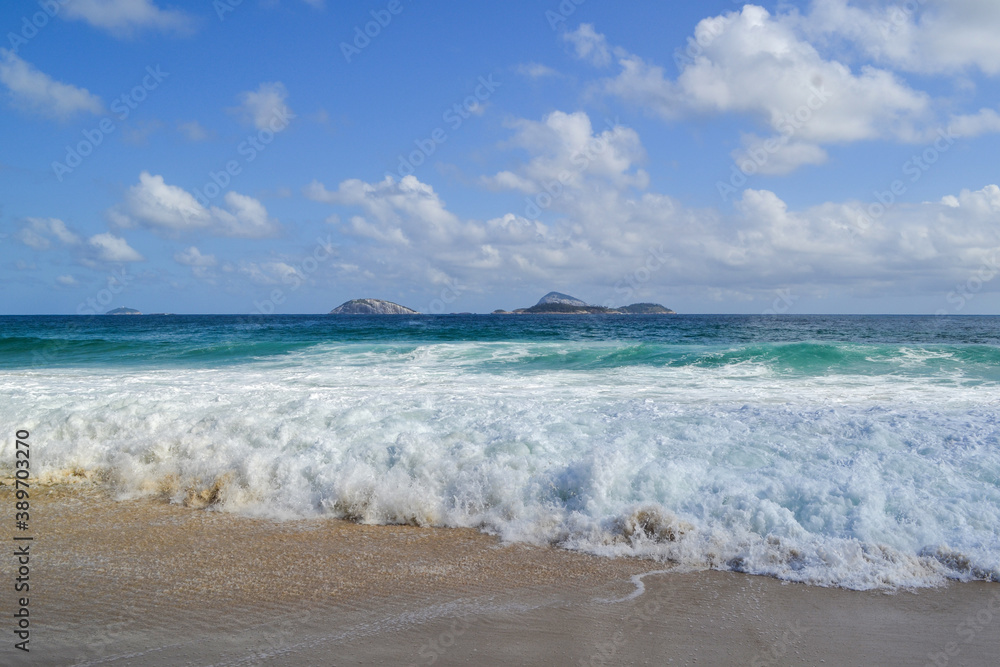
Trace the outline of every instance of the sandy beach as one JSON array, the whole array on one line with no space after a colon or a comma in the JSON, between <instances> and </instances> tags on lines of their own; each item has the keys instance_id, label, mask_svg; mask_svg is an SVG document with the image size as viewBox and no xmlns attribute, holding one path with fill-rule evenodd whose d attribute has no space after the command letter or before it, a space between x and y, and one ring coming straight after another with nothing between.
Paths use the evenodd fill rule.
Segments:
<instances>
[{"instance_id":1,"label":"sandy beach","mask_svg":"<svg viewBox=\"0 0 1000 667\"><path fill-rule=\"evenodd\" d=\"M2 663L41 665L240 665L273 664L332 665L530 664L815 665L993 665L1000 650L1000 585L976 583L890 593L853 591L786 584L771 578L722 572L662 572L664 565L636 559L609 560L547 547L507 545L477 531L395 526L365 526L328 518L277 522L170 504L158 499L116 500L92 485L64 485L36 488L31 500L36 541L32 545L30 655L14 649L8 619ZM4 586L4 608L13 607L12 586ZM0 501L13 502L10 486L3 486ZM11 558L6 558L4 576L12 578ZM11 545L12 533L5 521L4 540Z\"/></svg>"}]
</instances>

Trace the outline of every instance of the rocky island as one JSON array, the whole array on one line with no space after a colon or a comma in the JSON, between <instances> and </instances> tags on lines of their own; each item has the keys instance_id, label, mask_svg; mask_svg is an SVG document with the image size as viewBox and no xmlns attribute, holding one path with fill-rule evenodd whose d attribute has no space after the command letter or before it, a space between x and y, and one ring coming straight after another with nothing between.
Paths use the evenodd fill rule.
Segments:
<instances>
[{"instance_id":1,"label":"rocky island","mask_svg":"<svg viewBox=\"0 0 1000 667\"><path fill-rule=\"evenodd\" d=\"M140 311L130 308L124 307L120 307L107 312L106 315L143 315Z\"/></svg>"},{"instance_id":2,"label":"rocky island","mask_svg":"<svg viewBox=\"0 0 1000 667\"><path fill-rule=\"evenodd\" d=\"M572 296L557 292L550 292L541 298L538 303L531 307L515 309L512 313L502 310L494 311L494 314L675 314L674 311L659 304L651 303L638 303L615 308L591 305Z\"/></svg>"},{"instance_id":3,"label":"rocky island","mask_svg":"<svg viewBox=\"0 0 1000 667\"><path fill-rule=\"evenodd\" d=\"M500 309L493 311L493 314L605 314L622 315L675 314L673 310L656 303L637 303L616 308L592 305L572 296L557 292L549 292L538 301L534 306L507 311ZM364 298L350 300L333 309L329 314L340 315L419 315L419 312L398 304L380 299ZM451 313L454 314L472 314L470 313Z\"/></svg>"},{"instance_id":4,"label":"rocky island","mask_svg":"<svg viewBox=\"0 0 1000 667\"><path fill-rule=\"evenodd\" d=\"M659 304L643 302L620 307L614 310L626 314L677 314L673 310L665 307Z\"/></svg>"},{"instance_id":5,"label":"rocky island","mask_svg":"<svg viewBox=\"0 0 1000 667\"><path fill-rule=\"evenodd\" d=\"M329 314L340 315L412 315L419 314L419 312L392 302L376 299L364 298L350 300L333 309Z\"/></svg>"}]
</instances>

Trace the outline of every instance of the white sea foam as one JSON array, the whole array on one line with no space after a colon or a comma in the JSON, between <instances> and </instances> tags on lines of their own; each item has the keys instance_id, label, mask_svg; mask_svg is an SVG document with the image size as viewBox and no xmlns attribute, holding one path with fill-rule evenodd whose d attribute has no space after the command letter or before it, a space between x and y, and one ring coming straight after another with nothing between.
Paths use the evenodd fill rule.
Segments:
<instances>
[{"instance_id":1,"label":"white sea foam","mask_svg":"<svg viewBox=\"0 0 1000 667\"><path fill-rule=\"evenodd\" d=\"M947 579L1000 578L1000 436L997 386L910 375L780 376L754 361L715 367L627 366L613 369L530 372L504 370L503 362L545 352L542 345L457 343L436 345L330 345L271 360L215 369L11 371L0 376L2 422L32 430L34 470L51 479L96 472L124 496L158 494L191 505L279 518L327 513L363 522L479 527L510 540L548 543L608 556L643 556L695 568L712 567L773 575L786 580L859 588L938 585ZM12 467L12 442L0 449L0 466Z\"/></svg>"}]
</instances>

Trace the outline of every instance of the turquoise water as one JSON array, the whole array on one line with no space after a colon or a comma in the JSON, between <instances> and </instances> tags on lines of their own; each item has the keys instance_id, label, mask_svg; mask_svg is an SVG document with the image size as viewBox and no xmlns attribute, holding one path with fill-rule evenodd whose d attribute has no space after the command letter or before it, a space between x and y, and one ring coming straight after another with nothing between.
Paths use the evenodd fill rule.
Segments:
<instances>
[{"instance_id":1,"label":"turquoise water","mask_svg":"<svg viewBox=\"0 0 1000 667\"><path fill-rule=\"evenodd\" d=\"M193 505L200 489L219 488L217 510L282 518L326 514L363 522L475 527L510 540L544 543L611 556L641 556L689 567L738 570L816 584L864 588L935 585L949 578L1000 580L1000 317L733 316L278 316L0 317L0 413L9 429L31 429L35 471L54 481L88 473L125 496L154 495ZM12 468L12 441L0 444L0 467Z\"/></svg>"},{"instance_id":2,"label":"turquoise water","mask_svg":"<svg viewBox=\"0 0 1000 667\"><path fill-rule=\"evenodd\" d=\"M518 360L529 370L609 368L632 365L704 366L759 362L788 373L892 373L918 349L928 353L928 362L919 369L931 373L960 369L972 376L996 379L1000 361L1000 317L821 316L785 317L751 316L421 316L403 318L304 316L245 317L241 316L33 317L0 317L0 362L3 368L26 368L34 366L181 365L245 363L326 345L365 346L388 355L402 353L421 345L465 342L527 344L559 343L561 349L553 353L542 346L541 353Z\"/></svg>"}]
</instances>

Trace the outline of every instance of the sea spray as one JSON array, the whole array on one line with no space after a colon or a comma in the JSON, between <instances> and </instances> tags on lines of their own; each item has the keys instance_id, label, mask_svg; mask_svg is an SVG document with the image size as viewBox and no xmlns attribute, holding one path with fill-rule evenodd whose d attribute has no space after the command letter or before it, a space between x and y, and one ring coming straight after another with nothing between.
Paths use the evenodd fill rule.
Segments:
<instances>
[{"instance_id":1,"label":"sea spray","mask_svg":"<svg viewBox=\"0 0 1000 667\"><path fill-rule=\"evenodd\" d=\"M509 540L554 545L609 556L639 556L689 569L714 568L776 576L788 580L861 589L937 585L948 579L1000 579L1000 394L995 320L962 320L929 343L922 319L903 326L893 318L804 320L777 335L761 333L751 318L721 322L706 317L694 323L679 318L608 322L591 317L505 324L503 318L436 318L338 323L320 318L276 318L256 327L235 328L227 317L92 323L64 334L51 322L3 320L0 386L7 399L0 407L3 419L46 436L32 463L41 480L103 483L120 497L153 496L194 508L281 518L328 515L365 523L476 527ZM32 366L30 351L57 339L65 341L54 363ZM0 466L12 470L13 453L1 449Z\"/></svg>"}]
</instances>

